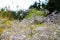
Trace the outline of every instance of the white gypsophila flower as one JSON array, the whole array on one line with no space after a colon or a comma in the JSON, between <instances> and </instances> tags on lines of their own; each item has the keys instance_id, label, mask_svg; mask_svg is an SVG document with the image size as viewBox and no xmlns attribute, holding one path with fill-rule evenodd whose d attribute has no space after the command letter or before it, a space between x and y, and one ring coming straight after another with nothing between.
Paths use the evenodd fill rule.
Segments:
<instances>
[{"instance_id":1,"label":"white gypsophila flower","mask_svg":"<svg viewBox=\"0 0 60 40\"><path fill-rule=\"evenodd\" d=\"M10 40L25 40L26 36L24 35L11 35Z\"/></svg>"},{"instance_id":2,"label":"white gypsophila flower","mask_svg":"<svg viewBox=\"0 0 60 40\"><path fill-rule=\"evenodd\" d=\"M7 40L9 40L9 32L6 30L5 29L2 35L2 39Z\"/></svg>"},{"instance_id":3,"label":"white gypsophila flower","mask_svg":"<svg viewBox=\"0 0 60 40\"><path fill-rule=\"evenodd\" d=\"M42 32L46 29L42 27L36 27L36 29L34 30L38 31L42 31Z\"/></svg>"},{"instance_id":4,"label":"white gypsophila flower","mask_svg":"<svg viewBox=\"0 0 60 40\"><path fill-rule=\"evenodd\" d=\"M7 25L6 29L2 34L2 40L60 40L60 26L58 24L60 20L59 18L55 19L56 23L55 25L53 22L49 22L52 21L48 18L50 17L46 18L50 20L45 20L47 21L42 24L44 24L42 28L40 25L39 27L37 23L36 26L33 22L35 19L25 19L20 22L17 20L11 21L10 26L11 24L11 28L7 28L9 27ZM38 19L36 16L36 19L40 20L41 20L39 16ZM4 26L6 26L5 24ZM52 15L52 17L53 17L53 16ZM42 17L42 19L43 19L43 18ZM58 19L58 20L57 21L57 19ZM28 25L28 26L27 27L27 25ZM10 35L10 33L11 33L11 34Z\"/></svg>"}]
</instances>

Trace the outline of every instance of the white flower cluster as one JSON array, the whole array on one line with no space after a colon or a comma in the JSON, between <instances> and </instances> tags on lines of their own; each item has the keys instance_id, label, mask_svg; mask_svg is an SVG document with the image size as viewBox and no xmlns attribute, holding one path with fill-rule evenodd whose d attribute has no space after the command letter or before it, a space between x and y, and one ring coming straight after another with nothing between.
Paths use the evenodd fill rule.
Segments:
<instances>
[{"instance_id":1,"label":"white flower cluster","mask_svg":"<svg viewBox=\"0 0 60 40\"><path fill-rule=\"evenodd\" d=\"M49 21L43 23L42 22L43 26L40 26L41 24L40 25L36 24L33 23L33 20L24 19L24 21L23 19L20 23L18 20L11 21L10 24L10 28L6 28L2 34L1 35L2 39L0 40L60 40L60 26L57 24L55 24ZM36 18L39 20L41 19ZM6 25L5 27L7 27Z\"/></svg>"}]
</instances>

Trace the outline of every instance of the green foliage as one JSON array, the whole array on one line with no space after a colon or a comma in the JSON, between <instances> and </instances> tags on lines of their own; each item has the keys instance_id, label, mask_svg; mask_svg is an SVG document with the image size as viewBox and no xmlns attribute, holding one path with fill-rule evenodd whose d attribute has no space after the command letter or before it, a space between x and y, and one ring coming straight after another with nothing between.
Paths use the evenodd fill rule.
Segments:
<instances>
[{"instance_id":1,"label":"green foliage","mask_svg":"<svg viewBox=\"0 0 60 40\"><path fill-rule=\"evenodd\" d=\"M40 8L41 4L40 6L40 0L39 0L39 4L38 2L33 2L35 3L28 8L30 9L34 9L34 8L38 10L42 9Z\"/></svg>"},{"instance_id":2,"label":"green foliage","mask_svg":"<svg viewBox=\"0 0 60 40\"><path fill-rule=\"evenodd\" d=\"M10 20L15 19L16 19L16 15L17 16L15 11L8 10L2 9L1 9L0 13L0 17L6 18L6 17L10 19Z\"/></svg>"},{"instance_id":3,"label":"green foliage","mask_svg":"<svg viewBox=\"0 0 60 40\"><path fill-rule=\"evenodd\" d=\"M54 3L56 7L56 8L60 9L60 0L49 0L49 3Z\"/></svg>"},{"instance_id":4,"label":"green foliage","mask_svg":"<svg viewBox=\"0 0 60 40\"><path fill-rule=\"evenodd\" d=\"M0 13L0 17L6 18L4 17L6 17L10 19L14 18L12 19L14 19L15 13L17 12L13 13L15 11L6 10L6 11L3 9L1 9Z\"/></svg>"},{"instance_id":5,"label":"green foliage","mask_svg":"<svg viewBox=\"0 0 60 40\"><path fill-rule=\"evenodd\" d=\"M58 11L54 14L56 14L60 12L60 0L49 0L49 1L46 6L46 8L49 12L47 15L47 16L51 14L53 12L55 11L53 10L57 10Z\"/></svg>"},{"instance_id":6,"label":"green foliage","mask_svg":"<svg viewBox=\"0 0 60 40\"><path fill-rule=\"evenodd\" d=\"M19 21L23 20L26 16L28 12L21 10L20 10L15 14L17 14L16 17L16 19L21 20Z\"/></svg>"},{"instance_id":7,"label":"green foliage","mask_svg":"<svg viewBox=\"0 0 60 40\"><path fill-rule=\"evenodd\" d=\"M41 16L45 17L45 15L44 11L39 11L36 9L31 9L26 17L26 18L30 18L36 16Z\"/></svg>"},{"instance_id":8,"label":"green foliage","mask_svg":"<svg viewBox=\"0 0 60 40\"><path fill-rule=\"evenodd\" d=\"M6 11L3 9L1 9L0 14L0 16L5 17L6 15Z\"/></svg>"},{"instance_id":9,"label":"green foliage","mask_svg":"<svg viewBox=\"0 0 60 40\"><path fill-rule=\"evenodd\" d=\"M40 11L36 9L31 9L31 10L27 12L22 10L16 11L18 12L9 10L1 9L0 13L0 17L7 18L11 20L15 20L15 19L19 20L23 20L26 16L26 18L30 18L34 16L45 16L44 11ZM20 15L21 14L23 15Z\"/></svg>"}]
</instances>

